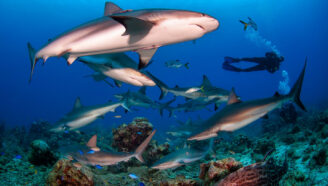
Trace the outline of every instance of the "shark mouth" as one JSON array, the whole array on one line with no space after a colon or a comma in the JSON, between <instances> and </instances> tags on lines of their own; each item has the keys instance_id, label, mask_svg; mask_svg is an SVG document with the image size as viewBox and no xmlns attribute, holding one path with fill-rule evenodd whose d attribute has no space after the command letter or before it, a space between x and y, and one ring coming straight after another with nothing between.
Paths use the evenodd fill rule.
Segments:
<instances>
[{"instance_id":1,"label":"shark mouth","mask_svg":"<svg viewBox=\"0 0 328 186\"><path fill-rule=\"evenodd\" d=\"M202 26L198 24L196 24L194 25L200 28L205 31L206 29Z\"/></svg>"}]
</instances>

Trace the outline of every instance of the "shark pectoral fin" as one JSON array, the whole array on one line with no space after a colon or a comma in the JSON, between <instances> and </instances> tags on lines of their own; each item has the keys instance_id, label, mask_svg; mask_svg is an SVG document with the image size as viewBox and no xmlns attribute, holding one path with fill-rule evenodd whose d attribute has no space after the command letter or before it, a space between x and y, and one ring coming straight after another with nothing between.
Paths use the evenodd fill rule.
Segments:
<instances>
[{"instance_id":1,"label":"shark pectoral fin","mask_svg":"<svg viewBox=\"0 0 328 186\"><path fill-rule=\"evenodd\" d=\"M232 89L229 96L228 103L227 102L228 105L241 102L240 100L236 95L234 88L232 88Z\"/></svg>"},{"instance_id":2,"label":"shark pectoral fin","mask_svg":"<svg viewBox=\"0 0 328 186\"><path fill-rule=\"evenodd\" d=\"M122 82L117 80L114 80L114 82L117 87L121 87L122 86Z\"/></svg>"},{"instance_id":3,"label":"shark pectoral fin","mask_svg":"<svg viewBox=\"0 0 328 186\"><path fill-rule=\"evenodd\" d=\"M70 65L77 59L77 56L74 56L70 55L67 59L67 64Z\"/></svg>"},{"instance_id":4,"label":"shark pectoral fin","mask_svg":"<svg viewBox=\"0 0 328 186\"><path fill-rule=\"evenodd\" d=\"M265 119L269 119L269 118L268 114L265 115L261 118Z\"/></svg>"},{"instance_id":5,"label":"shark pectoral fin","mask_svg":"<svg viewBox=\"0 0 328 186\"><path fill-rule=\"evenodd\" d=\"M105 5L104 16L109 16L113 14L122 12L123 11L120 7L115 4L111 2L106 2Z\"/></svg>"},{"instance_id":6,"label":"shark pectoral fin","mask_svg":"<svg viewBox=\"0 0 328 186\"><path fill-rule=\"evenodd\" d=\"M157 48L154 48L150 49L146 49L138 50L137 52L139 55L139 63L138 68L139 70L146 67L153 56L157 50Z\"/></svg>"},{"instance_id":7,"label":"shark pectoral fin","mask_svg":"<svg viewBox=\"0 0 328 186\"><path fill-rule=\"evenodd\" d=\"M81 103L80 97L77 97L74 104L73 110L82 108L83 106Z\"/></svg>"},{"instance_id":8,"label":"shark pectoral fin","mask_svg":"<svg viewBox=\"0 0 328 186\"><path fill-rule=\"evenodd\" d=\"M144 95L146 95L146 87L144 86L140 88L138 92Z\"/></svg>"},{"instance_id":9,"label":"shark pectoral fin","mask_svg":"<svg viewBox=\"0 0 328 186\"><path fill-rule=\"evenodd\" d=\"M129 35L130 37L129 43L133 43L138 41L145 37L149 32L151 29L155 24L149 21L146 21L135 17L127 16L118 16L112 15L114 16L109 16L124 26L126 30L125 31L123 34L123 36L125 35Z\"/></svg>"},{"instance_id":10,"label":"shark pectoral fin","mask_svg":"<svg viewBox=\"0 0 328 186\"><path fill-rule=\"evenodd\" d=\"M101 73L95 73L91 75L94 80L98 82L103 81L108 77L106 76Z\"/></svg>"}]
</instances>

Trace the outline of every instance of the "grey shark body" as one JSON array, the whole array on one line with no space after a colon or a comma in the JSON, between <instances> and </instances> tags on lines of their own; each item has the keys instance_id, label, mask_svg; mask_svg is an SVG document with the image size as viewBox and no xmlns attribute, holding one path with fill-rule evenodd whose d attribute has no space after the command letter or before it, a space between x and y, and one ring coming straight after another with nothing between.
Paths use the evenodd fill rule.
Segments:
<instances>
[{"instance_id":1,"label":"grey shark body","mask_svg":"<svg viewBox=\"0 0 328 186\"><path fill-rule=\"evenodd\" d=\"M216 100L216 104L219 105L227 101L229 96L229 91L216 87L212 86L212 85L208 79L204 74L202 84L198 86L188 87L180 87L176 86L175 88L170 88L164 83L156 77L150 73L148 71L147 74L151 79L153 79L156 84L160 89L161 90L161 94L159 99L163 99L169 92L175 95L176 96L182 96L188 99L196 99L200 102L207 103L211 102L212 100Z\"/></svg>"},{"instance_id":2,"label":"grey shark body","mask_svg":"<svg viewBox=\"0 0 328 186\"><path fill-rule=\"evenodd\" d=\"M122 94L118 94L114 95L116 98L125 103L125 106L129 107L134 106L138 107L151 108L157 108L158 106L153 100L146 96L146 87L143 87L138 90L140 91L134 92L129 91L127 92Z\"/></svg>"},{"instance_id":3,"label":"grey shark body","mask_svg":"<svg viewBox=\"0 0 328 186\"><path fill-rule=\"evenodd\" d=\"M154 134L155 134L156 130L154 130L139 146L135 151L134 153L127 153L109 152L103 151L99 149L98 151L93 150L89 151L94 147L96 147L96 142L93 144L88 143L88 148L86 148L77 152L72 153L71 155L78 161L84 164L91 165L98 165L103 166L110 165L114 165L118 163L123 161L127 161L134 157L138 159L139 161L144 162L143 157L142 159L142 154L148 145Z\"/></svg>"},{"instance_id":4,"label":"grey shark body","mask_svg":"<svg viewBox=\"0 0 328 186\"><path fill-rule=\"evenodd\" d=\"M211 149L213 144L213 140L211 140L208 149L201 149L190 147L184 147L184 148L171 153L166 156L155 163L151 168L156 169L162 170L169 169L174 169L179 167L196 161L201 159L205 157L205 156Z\"/></svg>"},{"instance_id":5,"label":"grey shark body","mask_svg":"<svg viewBox=\"0 0 328 186\"><path fill-rule=\"evenodd\" d=\"M124 53L116 53L114 54L103 54L91 56L83 56L78 58L78 61L82 62L92 69L96 72L93 76L95 80L103 80L107 78L105 77L110 77L117 81L126 83L137 86L155 86L154 81L138 70L138 64ZM116 84L120 84L118 83L116 82Z\"/></svg>"},{"instance_id":6,"label":"grey shark body","mask_svg":"<svg viewBox=\"0 0 328 186\"><path fill-rule=\"evenodd\" d=\"M299 98L302 86L305 71L306 61L304 67L304 68L296 82L288 95L280 95L277 93L273 97L250 101L241 102L237 97L233 91L231 92L228 104L225 108L220 111L204 122L204 126L209 126L204 131L192 136L187 140L204 140L210 138L216 137L219 131L234 131L239 129L266 115L269 112L273 110L282 106L285 102L293 101L297 104L304 110L306 110L304 106L301 102Z\"/></svg>"},{"instance_id":7,"label":"grey shark body","mask_svg":"<svg viewBox=\"0 0 328 186\"><path fill-rule=\"evenodd\" d=\"M80 103L80 98L76 98L75 104L73 110L67 114L54 125L56 126L52 128L51 131L56 132L61 132L75 130L85 126L100 118L103 118L106 113L110 112L114 112L117 107L121 106L125 107L125 106L124 102L112 103L108 103L99 105L91 106L82 106L81 101Z\"/></svg>"},{"instance_id":8,"label":"grey shark body","mask_svg":"<svg viewBox=\"0 0 328 186\"><path fill-rule=\"evenodd\" d=\"M180 10L155 9L135 10L123 10L116 5L108 2L105 6L105 13L103 17L90 21L71 30L63 34L52 40L39 50L34 52L30 51L30 57L32 65L32 72L38 59L42 58L45 62L49 57L67 55L67 60L68 64L72 64L78 57L100 54L111 53L116 53L130 51L135 51L139 53L139 69L146 66L158 48L162 46L196 39L201 37L205 34L218 28L219 22L214 18L202 13Z\"/></svg>"}]
</instances>

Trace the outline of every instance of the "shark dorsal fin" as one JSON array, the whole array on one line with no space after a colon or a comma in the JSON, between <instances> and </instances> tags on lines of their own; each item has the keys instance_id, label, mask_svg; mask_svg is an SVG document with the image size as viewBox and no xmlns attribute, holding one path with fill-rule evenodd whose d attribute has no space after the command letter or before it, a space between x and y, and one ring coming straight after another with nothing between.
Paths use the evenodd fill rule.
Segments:
<instances>
[{"instance_id":1,"label":"shark dorsal fin","mask_svg":"<svg viewBox=\"0 0 328 186\"><path fill-rule=\"evenodd\" d=\"M203 75L203 79L202 86L205 87L212 86L207 76L205 75Z\"/></svg>"},{"instance_id":2,"label":"shark dorsal fin","mask_svg":"<svg viewBox=\"0 0 328 186\"><path fill-rule=\"evenodd\" d=\"M277 92L275 92L274 97L280 97L281 95Z\"/></svg>"},{"instance_id":3,"label":"shark dorsal fin","mask_svg":"<svg viewBox=\"0 0 328 186\"><path fill-rule=\"evenodd\" d=\"M236 95L235 92L234 88L232 88L232 89L229 96L228 103L227 102L228 105L241 102Z\"/></svg>"},{"instance_id":4,"label":"shark dorsal fin","mask_svg":"<svg viewBox=\"0 0 328 186\"><path fill-rule=\"evenodd\" d=\"M74 104L73 110L78 109L79 109L84 106L81 104L80 97L77 97Z\"/></svg>"},{"instance_id":5,"label":"shark dorsal fin","mask_svg":"<svg viewBox=\"0 0 328 186\"><path fill-rule=\"evenodd\" d=\"M142 94L146 95L146 87L144 86L140 88L138 92Z\"/></svg>"},{"instance_id":6,"label":"shark dorsal fin","mask_svg":"<svg viewBox=\"0 0 328 186\"><path fill-rule=\"evenodd\" d=\"M97 135L93 135L95 136L92 136L86 145L86 146L90 148L94 148L97 147Z\"/></svg>"},{"instance_id":7,"label":"shark dorsal fin","mask_svg":"<svg viewBox=\"0 0 328 186\"><path fill-rule=\"evenodd\" d=\"M122 9L118 6L115 4L111 2L107 2L106 1L105 6L104 16L109 16L113 14L122 12Z\"/></svg>"},{"instance_id":8,"label":"shark dorsal fin","mask_svg":"<svg viewBox=\"0 0 328 186\"><path fill-rule=\"evenodd\" d=\"M148 66L153 56L157 50L157 48L150 48L152 49L147 49L137 50L137 52L139 55L139 60L138 69L140 70Z\"/></svg>"}]
</instances>

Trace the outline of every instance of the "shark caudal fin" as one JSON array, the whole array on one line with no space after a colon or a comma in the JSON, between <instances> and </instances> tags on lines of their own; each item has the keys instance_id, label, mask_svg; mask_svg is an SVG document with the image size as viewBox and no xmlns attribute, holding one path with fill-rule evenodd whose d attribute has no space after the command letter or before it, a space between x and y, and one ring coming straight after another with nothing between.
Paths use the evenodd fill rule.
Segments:
<instances>
[{"instance_id":1,"label":"shark caudal fin","mask_svg":"<svg viewBox=\"0 0 328 186\"><path fill-rule=\"evenodd\" d=\"M142 155L142 154L148 145L154 135L156 131L155 129L139 146L136 150L134 155L136 158L137 159L141 162L144 163L144 161Z\"/></svg>"},{"instance_id":2,"label":"shark caudal fin","mask_svg":"<svg viewBox=\"0 0 328 186\"><path fill-rule=\"evenodd\" d=\"M28 41L27 45L29 54L29 57L31 65L31 70L29 82L31 82L33 73L36 63L38 59L37 57L36 59L36 51Z\"/></svg>"},{"instance_id":3,"label":"shark caudal fin","mask_svg":"<svg viewBox=\"0 0 328 186\"><path fill-rule=\"evenodd\" d=\"M305 62L303 69L296 82L292 88L289 94L287 95L292 98L292 99L302 110L307 111L305 107L301 101L300 99L300 95L302 87L305 71L307 63L307 59L306 57Z\"/></svg>"},{"instance_id":4,"label":"shark caudal fin","mask_svg":"<svg viewBox=\"0 0 328 186\"><path fill-rule=\"evenodd\" d=\"M160 88L161 92L159 99L161 100L162 99L167 95L169 87L168 89L168 86L161 81L153 75L148 71L146 73L156 84L159 88Z\"/></svg>"},{"instance_id":5,"label":"shark caudal fin","mask_svg":"<svg viewBox=\"0 0 328 186\"><path fill-rule=\"evenodd\" d=\"M242 23L244 26L244 31L246 31L248 26L249 25L245 22L241 20L239 20L241 24Z\"/></svg>"}]
</instances>

